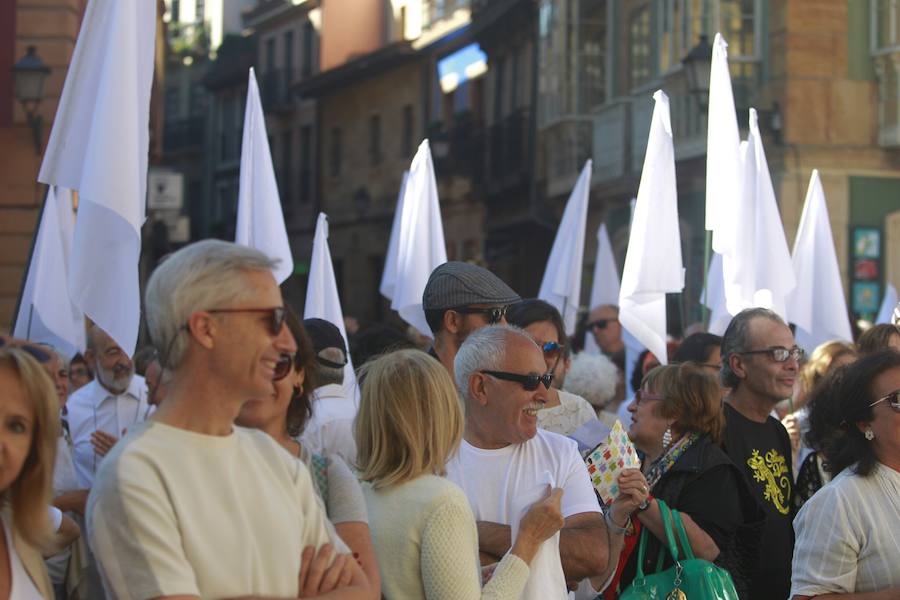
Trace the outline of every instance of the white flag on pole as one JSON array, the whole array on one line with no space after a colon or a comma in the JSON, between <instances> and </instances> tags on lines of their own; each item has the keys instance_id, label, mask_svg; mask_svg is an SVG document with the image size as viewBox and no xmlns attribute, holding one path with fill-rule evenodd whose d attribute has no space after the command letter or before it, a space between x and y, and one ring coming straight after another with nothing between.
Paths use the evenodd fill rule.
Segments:
<instances>
[{"instance_id":1,"label":"white flag on pole","mask_svg":"<svg viewBox=\"0 0 900 600\"><path fill-rule=\"evenodd\" d=\"M792 254L792 258L797 284L788 301L788 317L796 326L796 343L811 353L818 345L831 340L853 341L852 334L836 252L825 198L818 171L813 169Z\"/></svg>"},{"instance_id":2,"label":"white flag on pole","mask_svg":"<svg viewBox=\"0 0 900 600\"><path fill-rule=\"evenodd\" d=\"M349 342L345 327L328 241L329 230L327 216L323 213L319 213L314 237L303 319L318 318L331 322L338 328L349 351ZM359 393L353 366L348 351L347 364L344 368L344 396L350 399L358 406Z\"/></svg>"},{"instance_id":3,"label":"white flag on pole","mask_svg":"<svg viewBox=\"0 0 900 600\"><path fill-rule=\"evenodd\" d=\"M587 160L579 176L568 200L549 256L540 288L538 298L544 300L558 309L563 318L566 335L574 335L577 321L577 314L580 302L585 233L592 169L592 160Z\"/></svg>"},{"instance_id":4,"label":"white flag on pole","mask_svg":"<svg viewBox=\"0 0 900 600\"><path fill-rule=\"evenodd\" d=\"M707 274L706 286L700 301L711 311L708 328L709 332L718 335L723 335L733 315L727 311L725 296L725 286L722 262L722 256L715 252L711 259Z\"/></svg>"},{"instance_id":5,"label":"white flag on pole","mask_svg":"<svg viewBox=\"0 0 900 600\"><path fill-rule=\"evenodd\" d=\"M617 266L606 224L602 223L597 232L597 240L598 246L593 275L592 289L589 304L589 311L601 305L618 305L620 286L620 280ZM600 349L591 331L587 331L585 335L584 346L585 351L592 354L600 354Z\"/></svg>"},{"instance_id":6,"label":"white flag on pole","mask_svg":"<svg viewBox=\"0 0 900 600\"><path fill-rule=\"evenodd\" d=\"M402 177L401 184L393 220L389 241L388 249L386 254L383 272L379 290L382 295L389 300L393 300L396 281L397 277L398 255L404 196L409 175L409 171L404 171Z\"/></svg>"},{"instance_id":7,"label":"white flag on pole","mask_svg":"<svg viewBox=\"0 0 900 600\"><path fill-rule=\"evenodd\" d=\"M71 191L50 185L39 225L14 330L14 336L36 342L49 344L68 357L85 350L85 328L83 316L70 300L68 288L68 266L74 232L75 222Z\"/></svg>"},{"instance_id":8,"label":"white flag on pole","mask_svg":"<svg viewBox=\"0 0 900 600\"><path fill-rule=\"evenodd\" d=\"M893 310L898 306L898 293L896 288L890 283L886 283L885 293L876 319L875 324L890 324L892 321Z\"/></svg>"},{"instance_id":9,"label":"white flag on pole","mask_svg":"<svg viewBox=\"0 0 900 600\"><path fill-rule=\"evenodd\" d=\"M429 337L433 335L426 321L422 303L422 296L430 274L438 266L447 262L447 256L433 164L428 140L423 140L412 162L404 193L397 257L397 268L391 307L398 312L402 319L412 325L422 334Z\"/></svg>"},{"instance_id":10,"label":"white flag on pole","mask_svg":"<svg viewBox=\"0 0 900 600\"><path fill-rule=\"evenodd\" d=\"M79 191L79 201L69 273L69 293L74 304L104 330L130 355L134 353L137 341L140 313L138 266L141 246L140 230L145 218L150 96L153 74L157 3L152 0L90 0L87 6L38 179L44 183Z\"/></svg>"},{"instance_id":11,"label":"white flag on pole","mask_svg":"<svg viewBox=\"0 0 900 600\"><path fill-rule=\"evenodd\" d=\"M242 143L236 233L235 243L254 248L279 261L273 273L280 285L293 273L293 259L290 247L266 131L265 119L254 69L250 67L249 74Z\"/></svg>"},{"instance_id":12,"label":"white flag on pole","mask_svg":"<svg viewBox=\"0 0 900 600\"><path fill-rule=\"evenodd\" d=\"M623 327L656 356L662 365L667 363L666 340L666 293L682 292L684 280L677 202L674 151L668 96L659 89L654 95L655 104L622 278L619 304L620 308L619 319Z\"/></svg>"}]
</instances>

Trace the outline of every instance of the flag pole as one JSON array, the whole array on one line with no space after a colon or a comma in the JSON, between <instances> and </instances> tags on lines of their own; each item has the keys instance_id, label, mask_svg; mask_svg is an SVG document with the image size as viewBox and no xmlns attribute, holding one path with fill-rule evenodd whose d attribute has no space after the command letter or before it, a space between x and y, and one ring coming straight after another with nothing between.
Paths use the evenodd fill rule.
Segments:
<instances>
[{"instance_id":1,"label":"flag pole","mask_svg":"<svg viewBox=\"0 0 900 600\"><path fill-rule=\"evenodd\" d=\"M12 323L14 328L19 315L29 272L32 266L33 259L37 238L40 232L40 228L44 211L46 208L46 204L50 186L48 185L44 189L43 199L40 205L35 228L31 241L26 268L23 273L19 292L16 303L16 307L13 316ZM29 312L29 321L28 332L30 336L31 316Z\"/></svg>"},{"instance_id":2,"label":"flag pole","mask_svg":"<svg viewBox=\"0 0 900 600\"><path fill-rule=\"evenodd\" d=\"M703 293L707 299L708 297L708 280L710 261L711 248L712 232L708 230L705 233L704 256L703 283ZM702 302L701 307L704 315L703 319L704 329L708 330L712 311L706 304L706 302Z\"/></svg>"}]
</instances>

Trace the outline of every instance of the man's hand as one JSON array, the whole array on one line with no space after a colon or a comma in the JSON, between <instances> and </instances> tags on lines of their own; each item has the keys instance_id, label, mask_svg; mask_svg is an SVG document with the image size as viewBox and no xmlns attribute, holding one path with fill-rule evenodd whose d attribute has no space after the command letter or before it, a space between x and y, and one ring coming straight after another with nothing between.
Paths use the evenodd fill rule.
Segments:
<instances>
[{"instance_id":1,"label":"man's hand","mask_svg":"<svg viewBox=\"0 0 900 600\"><path fill-rule=\"evenodd\" d=\"M119 438L103 431L98 430L91 433L91 440L90 440L96 454L101 457L105 457L106 455L112 448L115 445Z\"/></svg>"},{"instance_id":2,"label":"man's hand","mask_svg":"<svg viewBox=\"0 0 900 600\"><path fill-rule=\"evenodd\" d=\"M299 578L300 598L322 595L350 584L353 576L352 557L341 554L336 554L330 544L325 544L316 551L314 547L308 546L303 550Z\"/></svg>"}]
</instances>

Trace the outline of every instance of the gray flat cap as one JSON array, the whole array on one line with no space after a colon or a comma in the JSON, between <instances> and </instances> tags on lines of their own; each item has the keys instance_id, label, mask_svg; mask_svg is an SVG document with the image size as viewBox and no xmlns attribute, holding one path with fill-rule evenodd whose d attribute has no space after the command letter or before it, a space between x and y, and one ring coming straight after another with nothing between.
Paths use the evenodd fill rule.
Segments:
<instances>
[{"instance_id":1,"label":"gray flat cap","mask_svg":"<svg viewBox=\"0 0 900 600\"><path fill-rule=\"evenodd\" d=\"M515 303L521 300L520 296L498 277L486 269L470 263L451 261L438 266L431 274L423 293L423 310L446 309L477 304L504 305Z\"/></svg>"}]
</instances>

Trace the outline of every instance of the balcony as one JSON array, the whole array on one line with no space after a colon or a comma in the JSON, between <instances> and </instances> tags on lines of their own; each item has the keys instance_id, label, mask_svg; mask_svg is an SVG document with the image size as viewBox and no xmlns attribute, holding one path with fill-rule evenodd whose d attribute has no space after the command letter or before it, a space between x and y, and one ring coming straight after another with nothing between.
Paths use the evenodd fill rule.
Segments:
<instances>
[{"instance_id":1,"label":"balcony","mask_svg":"<svg viewBox=\"0 0 900 600\"><path fill-rule=\"evenodd\" d=\"M175 120L169 120L165 122L163 145L165 153L180 152L201 148L205 142L205 128L204 117L198 116Z\"/></svg>"},{"instance_id":2,"label":"balcony","mask_svg":"<svg viewBox=\"0 0 900 600\"><path fill-rule=\"evenodd\" d=\"M290 87L293 82L291 75L291 71L286 69L270 69L262 75L261 98L265 110L275 112L284 112L293 108L293 97Z\"/></svg>"},{"instance_id":3,"label":"balcony","mask_svg":"<svg viewBox=\"0 0 900 600\"><path fill-rule=\"evenodd\" d=\"M529 132L531 122L530 113L527 109L520 109L490 127L487 134L487 185L489 194L498 194L527 183L532 175L532 165L530 161L531 138Z\"/></svg>"},{"instance_id":4,"label":"balcony","mask_svg":"<svg viewBox=\"0 0 900 600\"><path fill-rule=\"evenodd\" d=\"M569 116L557 120L541 129L544 169L543 174L547 187L547 196L552 197L569 193L587 159L591 157L592 151L594 121L588 116Z\"/></svg>"}]
</instances>

